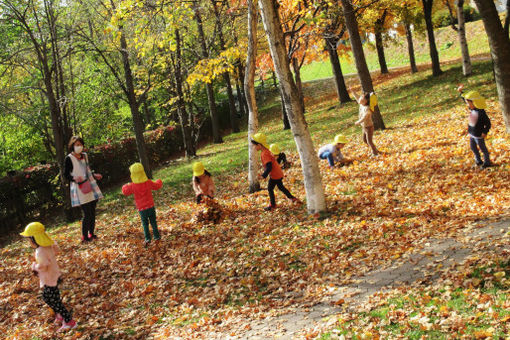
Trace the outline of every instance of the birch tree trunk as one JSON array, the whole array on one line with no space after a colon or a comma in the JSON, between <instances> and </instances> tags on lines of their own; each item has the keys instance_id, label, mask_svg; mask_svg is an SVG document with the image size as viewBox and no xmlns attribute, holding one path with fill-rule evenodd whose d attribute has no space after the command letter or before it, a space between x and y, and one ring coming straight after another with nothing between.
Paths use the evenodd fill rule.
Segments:
<instances>
[{"instance_id":1,"label":"birch tree trunk","mask_svg":"<svg viewBox=\"0 0 510 340\"><path fill-rule=\"evenodd\" d=\"M457 12L458 26L457 30L459 38L459 42L461 50L462 58L463 76L467 76L471 75L472 71L472 67L469 53L467 39L466 40L465 21L463 8L464 0L457 0Z\"/></svg>"},{"instance_id":2,"label":"birch tree trunk","mask_svg":"<svg viewBox=\"0 0 510 340\"><path fill-rule=\"evenodd\" d=\"M411 72L414 73L418 72L418 71L415 58L414 46L413 42L412 31L410 26L407 22L405 25L406 38L407 38L408 51L410 62Z\"/></svg>"},{"instance_id":3,"label":"birch tree trunk","mask_svg":"<svg viewBox=\"0 0 510 340\"><path fill-rule=\"evenodd\" d=\"M510 59L510 40L508 34L501 23L497 10L493 1L481 0L474 0L483 20L484 26L487 33L493 61L496 84L501 109L506 126L507 133L510 133Z\"/></svg>"},{"instance_id":4,"label":"birch tree trunk","mask_svg":"<svg viewBox=\"0 0 510 340\"><path fill-rule=\"evenodd\" d=\"M357 21L354 9L350 0L341 0L345 19L346 26L348 30L351 47L354 57L358 75L363 91L369 93L374 91L372 80L366 61L361 40ZM386 128L378 106L376 106L373 113L374 128L377 130L382 130Z\"/></svg>"},{"instance_id":5,"label":"birch tree trunk","mask_svg":"<svg viewBox=\"0 0 510 340\"><path fill-rule=\"evenodd\" d=\"M261 10L263 22L266 33L275 70L282 90L290 124L300 157L302 165L306 195L307 207L309 213L318 213L326 210L326 205L322 180L313 144L299 99L287 55L284 36L276 6L275 0L259 0L259 5Z\"/></svg>"},{"instance_id":6,"label":"birch tree trunk","mask_svg":"<svg viewBox=\"0 0 510 340\"><path fill-rule=\"evenodd\" d=\"M260 190L260 184L258 180L258 176L259 164L256 150L251 141L252 136L258 131L258 111L255 94L255 86L254 88L257 46L257 12L255 0L248 0L248 46L246 66L246 76L244 80L245 91L247 99L248 109L248 143L249 163L248 170L249 192L252 193Z\"/></svg>"}]
</instances>

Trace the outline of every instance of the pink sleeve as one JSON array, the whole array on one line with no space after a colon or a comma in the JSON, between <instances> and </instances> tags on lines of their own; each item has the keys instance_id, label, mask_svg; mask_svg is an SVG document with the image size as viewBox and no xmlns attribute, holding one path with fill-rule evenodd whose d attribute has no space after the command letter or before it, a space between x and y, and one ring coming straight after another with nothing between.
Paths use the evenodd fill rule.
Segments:
<instances>
[{"instance_id":1,"label":"pink sleeve","mask_svg":"<svg viewBox=\"0 0 510 340\"><path fill-rule=\"evenodd\" d=\"M162 186L163 184L161 179L157 179L154 183L154 181L150 181L151 185L151 189L154 190L159 190Z\"/></svg>"},{"instance_id":2,"label":"pink sleeve","mask_svg":"<svg viewBox=\"0 0 510 340\"><path fill-rule=\"evenodd\" d=\"M49 261L45 255L46 254L41 253L37 253L36 256L36 262L37 263L33 264L32 269L39 272L46 271L49 265Z\"/></svg>"},{"instance_id":3,"label":"pink sleeve","mask_svg":"<svg viewBox=\"0 0 510 340\"><path fill-rule=\"evenodd\" d=\"M129 195L133 194L133 191L131 183L127 183L129 184L125 184L122 188L122 192L125 196L129 196Z\"/></svg>"}]
</instances>

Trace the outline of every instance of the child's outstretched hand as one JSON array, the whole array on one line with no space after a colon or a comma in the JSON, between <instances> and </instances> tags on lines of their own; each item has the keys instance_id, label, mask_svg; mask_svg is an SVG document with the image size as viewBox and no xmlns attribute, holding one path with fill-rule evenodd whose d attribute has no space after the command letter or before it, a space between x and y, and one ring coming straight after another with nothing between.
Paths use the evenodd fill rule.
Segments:
<instances>
[{"instance_id":1,"label":"child's outstretched hand","mask_svg":"<svg viewBox=\"0 0 510 340\"><path fill-rule=\"evenodd\" d=\"M464 85L462 84L458 84L457 89L458 92L461 93L462 93L464 89Z\"/></svg>"}]
</instances>

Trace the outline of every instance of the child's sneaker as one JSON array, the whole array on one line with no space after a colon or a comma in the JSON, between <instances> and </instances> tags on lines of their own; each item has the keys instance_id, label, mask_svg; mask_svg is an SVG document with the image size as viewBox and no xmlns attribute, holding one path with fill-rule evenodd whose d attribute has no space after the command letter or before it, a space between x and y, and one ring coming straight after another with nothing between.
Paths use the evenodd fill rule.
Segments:
<instances>
[{"instance_id":1,"label":"child's sneaker","mask_svg":"<svg viewBox=\"0 0 510 340\"><path fill-rule=\"evenodd\" d=\"M60 332L76 328L77 327L77 323L73 320L68 321L70 322L63 322L62 326L60 327L58 331Z\"/></svg>"},{"instance_id":2,"label":"child's sneaker","mask_svg":"<svg viewBox=\"0 0 510 340\"><path fill-rule=\"evenodd\" d=\"M494 166L493 165L492 163L485 163L481 165L481 168L484 169L490 167Z\"/></svg>"},{"instance_id":3,"label":"child's sneaker","mask_svg":"<svg viewBox=\"0 0 510 340\"><path fill-rule=\"evenodd\" d=\"M296 204L302 204L302 201L295 197L289 199L291 200L291 201Z\"/></svg>"},{"instance_id":4,"label":"child's sneaker","mask_svg":"<svg viewBox=\"0 0 510 340\"><path fill-rule=\"evenodd\" d=\"M81 239L81 243L87 243L91 241L92 240L88 237L82 236Z\"/></svg>"},{"instance_id":5,"label":"child's sneaker","mask_svg":"<svg viewBox=\"0 0 510 340\"><path fill-rule=\"evenodd\" d=\"M151 241L149 240L145 240L144 243L144 247L147 248L151 243Z\"/></svg>"},{"instance_id":6,"label":"child's sneaker","mask_svg":"<svg viewBox=\"0 0 510 340\"><path fill-rule=\"evenodd\" d=\"M90 234L89 232L88 237L90 240L94 240L98 238L97 235L93 234Z\"/></svg>"},{"instance_id":7,"label":"child's sneaker","mask_svg":"<svg viewBox=\"0 0 510 340\"><path fill-rule=\"evenodd\" d=\"M62 315L57 313L55 317L54 324L57 325L61 325L63 321L63 319Z\"/></svg>"},{"instance_id":8,"label":"child's sneaker","mask_svg":"<svg viewBox=\"0 0 510 340\"><path fill-rule=\"evenodd\" d=\"M275 209L276 207L276 205L270 205L264 208L265 211L270 211Z\"/></svg>"}]
</instances>

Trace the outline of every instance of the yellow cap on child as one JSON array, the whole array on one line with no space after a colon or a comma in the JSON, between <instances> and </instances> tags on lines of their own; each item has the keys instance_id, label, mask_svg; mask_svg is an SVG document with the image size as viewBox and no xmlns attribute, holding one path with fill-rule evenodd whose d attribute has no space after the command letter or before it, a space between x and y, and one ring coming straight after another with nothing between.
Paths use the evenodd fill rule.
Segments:
<instances>
[{"instance_id":1,"label":"yellow cap on child","mask_svg":"<svg viewBox=\"0 0 510 340\"><path fill-rule=\"evenodd\" d=\"M271 144L269 148L270 152L274 155L279 155L280 153L280 149L278 145L279 144Z\"/></svg>"},{"instance_id":2,"label":"yellow cap on child","mask_svg":"<svg viewBox=\"0 0 510 340\"><path fill-rule=\"evenodd\" d=\"M340 135L336 135L334 141L335 144L345 144L349 141L348 140L344 135L338 134Z\"/></svg>"},{"instance_id":3,"label":"yellow cap on child","mask_svg":"<svg viewBox=\"0 0 510 340\"><path fill-rule=\"evenodd\" d=\"M38 245L44 247L48 247L54 244L53 240L49 237L45 231L44 225L39 222L31 222L26 226L24 231L20 235L27 237L33 237Z\"/></svg>"},{"instance_id":4,"label":"yellow cap on child","mask_svg":"<svg viewBox=\"0 0 510 340\"><path fill-rule=\"evenodd\" d=\"M195 162L194 164L193 162L192 168L193 172L193 176L197 177L203 175L205 171L205 170L204 166L202 162Z\"/></svg>"},{"instance_id":5,"label":"yellow cap on child","mask_svg":"<svg viewBox=\"0 0 510 340\"><path fill-rule=\"evenodd\" d=\"M484 111L487 107L485 98L482 97L478 91L470 91L463 97L466 99L472 101L475 108L480 109L484 109Z\"/></svg>"},{"instance_id":6,"label":"yellow cap on child","mask_svg":"<svg viewBox=\"0 0 510 340\"><path fill-rule=\"evenodd\" d=\"M252 140L259 144L263 145L266 148L268 148L267 142L267 138L265 134L261 133L257 133L252 136Z\"/></svg>"},{"instance_id":7,"label":"yellow cap on child","mask_svg":"<svg viewBox=\"0 0 510 340\"><path fill-rule=\"evenodd\" d=\"M134 184L142 183L148 181L148 179L145 173L143 165L140 163L135 163L130 166L131 179Z\"/></svg>"}]
</instances>

